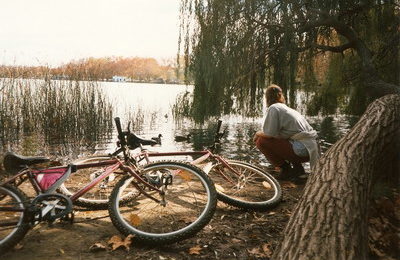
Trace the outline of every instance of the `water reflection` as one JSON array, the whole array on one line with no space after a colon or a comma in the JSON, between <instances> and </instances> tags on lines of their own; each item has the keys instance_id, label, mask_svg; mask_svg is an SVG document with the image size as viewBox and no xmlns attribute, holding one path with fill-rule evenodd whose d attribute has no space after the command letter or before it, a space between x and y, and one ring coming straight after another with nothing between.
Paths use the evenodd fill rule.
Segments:
<instances>
[{"instance_id":1,"label":"water reflection","mask_svg":"<svg viewBox=\"0 0 400 260\"><path fill-rule=\"evenodd\" d=\"M78 153L84 149L94 147L103 142L108 142L112 134L112 108L96 82L57 81L51 80L0 79L0 154L10 150L27 155L49 155L62 156Z\"/></svg>"},{"instance_id":2,"label":"water reflection","mask_svg":"<svg viewBox=\"0 0 400 260\"><path fill-rule=\"evenodd\" d=\"M213 144L218 119L223 119L222 127L226 132L217 151L227 158L264 164L268 164L265 158L256 148L252 140L255 132L261 129L262 118L248 118L235 115L225 116L218 118L211 118L201 124L197 123L193 120L176 112L177 111L184 111L183 115L187 115L188 104L187 98L181 99L182 95L188 97L192 90L191 86L156 84L118 83L103 82L97 84L103 94L101 104L93 102L93 95L80 95L75 87L74 98L78 95L89 98L80 101L89 105L79 104L82 109L77 112L74 108L76 99L70 101L69 105L63 107L63 121L68 123L62 124L54 118L54 120L46 123L50 128L37 127L35 131L19 131L17 137L5 139L5 134L0 137L2 152L11 149L26 155L42 155L53 156L64 161L71 160L80 156L97 153L102 154L113 151L116 146L116 132L113 126L113 117L120 116L124 129L131 121L131 130L144 138L150 138L163 134L162 146L150 147L149 150L158 151L186 151L201 150ZM329 117L311 117L307 119L319 133L324 151L334 143L356 122L357 118L338 115ZM177 142L173 139L177 135L186 135L191 134L190 141ZM13 111L7 110L0 113L6 117L13 118ZM100 117L100 108L108 107L112 110ZM0 129L4 133L13 129L3 124ZM80 116L85 115L88 120L74 119L79 111ZM41 117L43 122L48 121L49 115ZM36 118L39 114L33 114Z\"/></svg>"},{"instance_id":3,"label":"water reflection","mask_svg":"<svg viewBox=\"0 0 400 260\"><path fill-rule=\"evenodd\" d=\"M319 138L322 152L324 152L336 142L357 122L359 117L353 116L338 115L335 117L330 116L324 117L311 117L310 123L313 127L318 133Z\"/></svg>"}]
</instances>

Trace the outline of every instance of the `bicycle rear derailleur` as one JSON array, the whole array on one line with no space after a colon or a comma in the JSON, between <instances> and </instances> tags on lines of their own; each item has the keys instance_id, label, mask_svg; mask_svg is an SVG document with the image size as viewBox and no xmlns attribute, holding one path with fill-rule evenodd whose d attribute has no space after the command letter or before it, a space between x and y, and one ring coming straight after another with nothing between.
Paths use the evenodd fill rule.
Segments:
<instances>
[{"instance_id":1,"label":"bicycle rear derailleur","mask_svg":"<svg viewBox=\"0 0 400 260\"><path fill-rule=\"evenodd\" d=\"M157 171L146 173L145 176L146 177L148 182L153 185L157 187L164 185L164 186L171 185L172 183L173 178L171 172L167 170L157 170Z\"/></svg>"}]
</instances>

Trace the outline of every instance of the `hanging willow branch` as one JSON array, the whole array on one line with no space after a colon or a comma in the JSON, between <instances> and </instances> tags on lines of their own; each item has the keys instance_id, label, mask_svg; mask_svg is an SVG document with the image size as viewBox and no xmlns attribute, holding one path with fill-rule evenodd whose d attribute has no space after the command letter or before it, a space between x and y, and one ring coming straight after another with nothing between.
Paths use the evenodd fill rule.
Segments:
<instances>
[{"instance_id":1,"label":"hanging willow branch","mask_svg":"<svg viewBox=\"0 0 400 260\"><path fill-rule=\"evenodd\" d=\"M316 77L325 70L339 70L332 65L323 68L313 65L321 59L315 50L344 54L343 63L354 62L355 59L345 59L353 53L344 51L352 48L358 55L358 64L347 65L364 72L364 82L352 82L351 88L364 88L372 80L379 83L381 77L394 83L393 85L375 84L368 93L370 98L354 97L365 101L364 106L372 99L383 94L396 92L400 74L397 63L389 62L399 47L389 48L388 52L379 51L389 40L383 42L379 39L391 39L396 33L396 8L393 1L385 1L384 5L380 1L360 0L357 4L344 0L328 1L316 0L284 1L246 0L181 0L181 18L180 49L184 51L184 55L187 72L186 78L195 84L193 107L194 116L199 120L222 113L239 112L245 115L256 114L260 112L264 87L272 82L282 86L293 106L297 90L301 87L306 91L316 91L317 96L324 92L318 86L340 89L346 87L340 79L343 73L330 73L339 80L324 82L325 77ZM372 52L386 54L374 65ZM341 95L361 92L357 91L336 91ZM367 47L370 42L375 43ZM382 69L377 70L376 65Z\"/></svg>"}]
</instances>

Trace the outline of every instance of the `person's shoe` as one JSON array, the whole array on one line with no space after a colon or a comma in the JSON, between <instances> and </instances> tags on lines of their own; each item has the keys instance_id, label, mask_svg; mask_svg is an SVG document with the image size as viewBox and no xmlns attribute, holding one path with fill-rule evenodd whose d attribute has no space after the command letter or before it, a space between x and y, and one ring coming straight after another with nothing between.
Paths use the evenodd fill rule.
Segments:
<instances>
[{"instance_id":1,"label":"person's shoe","mask_svg":"<svg viewBox=\"0 0 400 260\"><path fill-rule=\"evenodd\" d=\"M292 179L293 182L298 185L302 185L306 183L307 181L307 177L306 175L303 175L296 177Z\"/></svg>"},{"instance_id":2,"label":"person's shoe","mask_svg":"<svg viewBox=\"0 0 400 260\"><path fill-rule=\"evenodd\" d=\"M295 177L298 177L306 174L304 168L301 163L293 163L293 175L294 173Z\"/></svg>"},{"instance_id":3,"label":"person's shoe","mask_svg":"<svg viewBox=\"0 0 400 260\"><path fill-rule=\"evenodd\" d=\"M279 180L289 180L293 178L294 177L293 172L293 170L290 164L286 162L284 164L280 166L281 169L279 174L276 178Z\"/></svg>"},{"instance_id":4,"label":"person's shoe","mask_svg":"<svg viewBox=\"0 0 400 260\"><path fill-rule=\"evenodd\" d=\"M304 168L301 163L293 163L293 176L294 174L293 182L296 184L300 184L298 185L304 184L306 183L308 175L306 173L304 169Z\"/></svg>"}]
</instances>

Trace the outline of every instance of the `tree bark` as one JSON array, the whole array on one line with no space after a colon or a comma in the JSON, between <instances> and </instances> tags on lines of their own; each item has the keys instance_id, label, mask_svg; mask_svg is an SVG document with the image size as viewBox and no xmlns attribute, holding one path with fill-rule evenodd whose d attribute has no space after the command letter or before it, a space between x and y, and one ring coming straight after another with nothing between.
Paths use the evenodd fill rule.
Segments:
<instances>
[{"instance_id":1,"label":"tree bark","mask_svg":"<svg viewBox=\"0 0 400 260\"><path fill-rule=\"evenodd\" d=\"M358 259L368 259L368 236L367 227L369 199L374 178L376 174L384 174L385 165L393 166L397 164L399 153L398 147L400 140L400 95L387 95L373 102L352 130L327 151L321 158L307 181L304 192L295 209L284 231L285 236L279 248L275 251L273 259Z\"/></svg>"}]
</instances>

